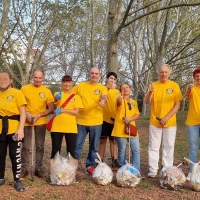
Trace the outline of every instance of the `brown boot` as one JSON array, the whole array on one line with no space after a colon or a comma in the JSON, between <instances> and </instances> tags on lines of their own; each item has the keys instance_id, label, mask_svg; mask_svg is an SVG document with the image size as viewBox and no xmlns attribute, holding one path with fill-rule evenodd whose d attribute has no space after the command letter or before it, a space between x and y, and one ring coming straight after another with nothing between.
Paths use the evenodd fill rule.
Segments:
<instances>
[{"instance_id":1,"label":"brown boot","mask_svg":"<svg viewBox=\"0 0 200 200\"><path fill-rule=\"evenodd\" d=\"M40 177L38 178L43 178L44 176L44 171L42 169L38 169L36 170L35 171L35 176Z\"/></svg>"},{"instance_id":2,"label":"brown boot","mask_svg":"<svg viewBox=\"0 0 200 200\"><path fill-rule=\"evenodd\" d=\"M21 171L20 178L24 178L24 177L28 176L29 173L28 170L26 170L22 169Z\"/></svg>"}]
</instances>

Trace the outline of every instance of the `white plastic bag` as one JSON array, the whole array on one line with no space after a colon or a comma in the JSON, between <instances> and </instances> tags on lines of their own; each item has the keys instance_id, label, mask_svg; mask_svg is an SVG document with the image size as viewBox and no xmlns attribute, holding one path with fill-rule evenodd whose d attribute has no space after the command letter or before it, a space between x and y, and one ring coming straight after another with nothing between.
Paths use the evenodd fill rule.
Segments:
<instances>
[{"instance_id":1,"label":"white plastic bag","mask_svg":"<svg viewBox=\"0 0 200 200\"><path fill-rule=\"evenodd\" d=\"M195 163L193 167L190 179L190 183L195 191L200 191L200 162L196 163Z\"/></svg>"},{"instance_id":2,"label":"white plastic bag","mask_svg":"<svg viewBox=\"0 0 200 200\"><path fill-rule=\"evenodd\" d=\"M140 182L141 178L140 172L131 164L127 163L127 161L126 160L126 164L122 166L122 167L118 169L117 174L116 172L117 185L123 187L133 187L137 186Z\"/></svg>"},{"instance_id":3,"label":"white plastic bag","mask_svg":"<svg viewBox=\"0 0 200 200\"><path fill-rule=\"evenodd\" d=\"M59 155L59 153L58 151L52 160L51 158L50 167L50 179L52 184L61 185L68 185L72 184L75 180L76 172L78 165L78 160L74 159L68 152L67 158L65 158Z\"/></svg>"},{"instance_id":4,"label":"white plastic bag","mask_svg":"<svg viewBox=\"0 0 200 200\"><path fill-rule=\"evenodd\" d=\"M113 178L113 173L111 169L107 164L102 162L100 157L98 153L97 154L98 159L95 159L95 160L98 164L94 171L92 176L95 182L96 183L100 185L107 185L111 183Z\"/></svg>"},{"instance_id":5,"label":"white plastic bag","mask_svg":"<svg viewBox=\"0 0 200 200\"><path fill-rule=\"evenodd\" d=\"M185 183L186 179L186 178L182 170L182 169L179 168L180 164L179 166L171 166L161 170L160 173L160 186L163 188L168 189L172 189L176 190L180 189L183 184Z\"/></svg>"}]
</instances>

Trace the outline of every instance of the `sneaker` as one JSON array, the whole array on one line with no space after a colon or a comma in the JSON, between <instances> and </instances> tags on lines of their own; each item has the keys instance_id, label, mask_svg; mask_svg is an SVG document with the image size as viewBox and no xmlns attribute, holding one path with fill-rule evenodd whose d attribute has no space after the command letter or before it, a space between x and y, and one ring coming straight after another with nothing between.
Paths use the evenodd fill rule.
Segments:
<instances>
[{"instance_id":1,"label":"sneaker","mask_svg":"<svg viewBox=\"0 0 200 200\"><path fill-rule=\"evenodd\" d=\"M24 190L25 188L23 186L20 180L16 181L14 183L14 188L19 192L25 191Z\"/></svg>"},{"instance_id":2,"label":"sneaker","mask_svg":"<svg viewBox=\"0 0 200 200\"><path fill-rule=\"evenodd\" d=\"M4 184L5 183L5 179L0 179L0 186Z\"/></svg>"},{"instance_id":3,"label":"sneaker","mask_svg":"<svg viewBox=\"0 0 200 200\"><path fill-rule=\"evenodd\" d=\"M29 173L28 170L26 170L22 169L21 171L20 178L24 178L24 177L28 176Z\"/></svg>"},{"instance_id":4,"label":"sneaker","mask_svg":"<svg viewBox=\"0 0 200 200\"><path fill-rule=\"evenodd\" d=\"M44 176L44 171L42 169L38 169L36 170L35 171L35 176L40 177L38 178L43 178Z\"/></svg>"},{"instance_id":5,"label":"sneaker","mask_svg":"<svg viewBox=\"0 0 200 200\"><path fill-rule=\"evenodd\" d=\"M153 178L157 176L157 173L155 172L150 171L148 174L148 177Z\"/></svg>"},{"instance_id":6,"label":"sneaker","mask_svg":"<svg viewBox=\"0 0 200 200\"><path fill-rule=\"evenodd\" d=\"M87 173L92 176L93 173L95 168L92 166L91 166L87 168Z\"/></svg>"},{"instance_id":7,"label":"sneaker","mask_svg":"<svg viewBox=\"0 0 200 200\"><path fill-rule=\"evenodd\" d=\"M187 181L190 181L191 176L191 172L190 174L189 172L186 178Z\"/></svg>"},{"instance_id":8,"label":"sneaker","mask_svg":"<svg viewBox=\"0 0 200 200\"><path fill-rule=\"evenodd\" d=\"M117 171L119 167L117 159L112 159L111 167L113 171Z\"/></svg>"}]
</instances>

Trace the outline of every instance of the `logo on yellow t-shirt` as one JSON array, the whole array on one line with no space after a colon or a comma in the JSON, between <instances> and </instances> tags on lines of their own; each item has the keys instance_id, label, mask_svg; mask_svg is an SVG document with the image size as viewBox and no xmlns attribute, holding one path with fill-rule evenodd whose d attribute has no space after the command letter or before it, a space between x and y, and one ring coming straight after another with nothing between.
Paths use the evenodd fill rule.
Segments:
<instances>
[{"instance_id":1,"label":"logo on yellow t-shirt","mask_svg":"<svg viewBox=\"0 0 200 200\"><path fill-rule=\"evenodd\" d=\"M166 90L167 94L172 94L173 92L174 91L170 88L169 88Z\"/></svg>"},{"instance_id":2,"label":"logo on yellow t-shirt","mask_svg":"<svg viewBox=\"0 0 200 200\"><path fill-rule=\"evenodd\" d=\"M69 101L72 102L76 101L75 100L75 98L73 98Z\"/></svg>"},{"instance_id":3,"label":"logo on yellow t-shirt","mask_svg":"<svg viewBox=\"0 0 200 200\"><path fill-rule=\"evenodd\" d=\"M44 92L40 92L39 95L40 98L45 98L45 93Z\"/></svg>"},{"instance_id":4,"label":"logo on yellow t-shirt","mask_svg":"<svg viewBox=\"0 0 200 200\"><path fill-rule=\"evenodd\" d=\"M94 94L99 95L100 94L100 90L96 89L94 92Z\"/></svg>"},{"instance_id":5,"label":"logo on yellow t-shirt","mask_svg":"<svg viewBox=\"0 0 200 200\"><path fill-rule=\"evenodd\" d=\"M8 103L9 102L13 100L14 96L13 95L9 95L7 98Z\"/></svg>"},{"instance_id":6,"label":"logo on yellow t-shirt","mask_svg":"<svg viewBox=\"0 0 200 200\"><path fill-rule=\"evenodd\" d=\"M135 108L135 105L131 103L131 109Z\"/></svg>"}]
</instances>

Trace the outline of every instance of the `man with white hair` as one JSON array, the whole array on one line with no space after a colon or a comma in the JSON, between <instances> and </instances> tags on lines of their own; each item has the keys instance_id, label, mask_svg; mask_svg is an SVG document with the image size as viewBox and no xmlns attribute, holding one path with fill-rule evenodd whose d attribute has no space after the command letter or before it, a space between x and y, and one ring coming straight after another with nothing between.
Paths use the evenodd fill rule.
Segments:
<instances>
[{"instance_id":1,"label":"man with white hair","mask_svg":"<svg viewBox=\"0 0 200 200\"><path fill-rule=\"evenodd\" d=\"M170 73L170 68L168 64L164 64L158 67L157 72L159 80L150 84L147 94L145 96L144 100L146 104L151 103L151 110L149 132L149 144L148 148L149 166L149 170L148 177L154 178L157 174L159 167L158 168L159 155L159 151L162 139L163 150L162 148L162 164L163 168L165 168L173 165L174 155L174 149L176 134L177 127L176 120L176 114L180 107L180 102L183 98L182 94L178 85L178 84L170 80L169 81Z\"/></svg>"}]
</instances>

